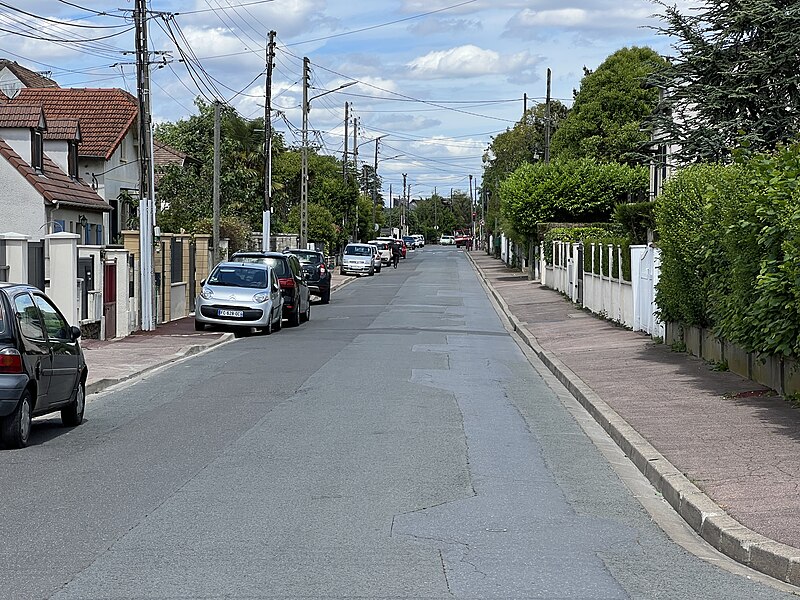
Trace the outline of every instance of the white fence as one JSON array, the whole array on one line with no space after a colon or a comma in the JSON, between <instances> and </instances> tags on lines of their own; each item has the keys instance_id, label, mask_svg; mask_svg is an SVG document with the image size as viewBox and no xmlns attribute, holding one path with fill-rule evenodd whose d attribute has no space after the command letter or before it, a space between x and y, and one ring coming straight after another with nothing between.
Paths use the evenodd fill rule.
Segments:
<instances>
[{"instance_id":1,"label":"white fence","mask_svg":"<svg viewBox=\"0 0 800 600\"><path fill-rule=\"evenodd\" d=\"M539 258L542 284L563 293L573 301L593 312L638 331L643 331L654 336L664 337L664 326L656 317L655 286L658 282L659 264L659 250L649 246L631 246L631 281L625 280L622 273L622 250L621 246L609 245L599 248L593 244L584 248L583 244L555 241L552 248L553 253L552 263L548 265L542 248ZM588 258L589 270L584 269L584 252L590 253ZM618 275L614 276L611 267L612 263L618 265ZM599 257L602 267L597 261Z\"/></svg>"}]
</instances>

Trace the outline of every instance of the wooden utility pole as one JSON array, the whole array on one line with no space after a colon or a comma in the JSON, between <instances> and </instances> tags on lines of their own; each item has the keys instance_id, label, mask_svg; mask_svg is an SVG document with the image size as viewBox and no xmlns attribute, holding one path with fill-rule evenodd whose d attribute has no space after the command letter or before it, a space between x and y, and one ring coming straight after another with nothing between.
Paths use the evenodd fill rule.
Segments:
<instances>
[{"instance_id":1,"label":"wooden utility pole","mask_svg":"<svg viewBox=\"0 0 800 600\"><path fill-rule=\"evenodd\" d=\"M551 125L550 121L551 117L551 69L547 68L546 91L545 115L544 148L544 162L549 164L550 156L550 139Z\"/></svg>"},{"instance_id":2,"label":"wooden utility pole","mask_svg":"<svg viewBox=\"0 0 800 600\"><path fill-rule=\"evenodd\" d=\"M349 106L348 102L345 102L344 109L344 141L343 164L343 180L345 184L347 183L348 147L348 137L349 115Z\"/></svg>"},{"instance_id":3,"label":"wooden utility pole","mask_svg":"<svg viewBox=\"0 0 800 600\"><path fill-rule=\"evenodd\" d=\"M403 181L403 198L401 202L401 208L400 231L401 238L404 232L405 222L405 217L407 193L407 173L402 173Z\"/></svg>"},{"instance_id":4,"label":"wooden utility pole","mask_svg":"<svg viewBox=\"0 0 800 600\"><path fill-rule=\"evenodd\" d=\"M213 154L213 190L212 194L213 208L213 237L214 257L215 263L221 261L220 234L220 112L221 102L215 99L214 106Z\"/></svg>"},{"instance_id":5,"label":"wooden utility pole","mask_svg":"<svg viewBox=\"0 0 800 600\"><path fill-rule=\"evenodd\" d=\"M140 254L140 310L141 328L146 331L154 330L156 325L154 285L153 251L154 247L154 209L151 173L152 168L151 151L152 145L151 132L150 85L148 41L146 14L147 9L146 0L136 0L134 14L136 37L137 88L139 123L139 137L138 141L139 163L139 232Z\"/></svg>"},{"instance_id":6,"label":"wooden utility pole","mask_svg":"<svg viewBox=\"0 0 800 600\"><path fill-rule=\"evenodd\" d=\"M272 79L275 45L275 31L270 31L267 48L265 113L264 117L265 131L265 182L262 227L262 251L270 251L271 229L272 180L272 135L271 112Z\"/></svg>"},{"instance_id":7,"label":"wooden utility pole","mask_svg":"<svg viewBox=\"0 0 800 600\"><path fill-rule=\"evenodd\" d=\"M299 244L301 249L305 249L307 245L308 189L308 115L309 108L308 93L310 78L310 62L308 58L304 56L303 61L303 94L302 117L302 155L301 178L300 225L300 240Z\"/></svg>"},{"instance_id":8,"label":"wooden utility pole","mask_svg":"<svg viewBox=\"0 0 800 600\"><path fill-rule=\"evenodd\" d=\"M353 143L354 165L356 182L358 178L358 154L357 133L358 125L357 118L353 117ZM358 198L356 204L356 215L354 229L353 241L358 242L359 240L359 206L358 199L360 199L361 188L357 184L358 192Z\"/></svg>"}]
</instances>

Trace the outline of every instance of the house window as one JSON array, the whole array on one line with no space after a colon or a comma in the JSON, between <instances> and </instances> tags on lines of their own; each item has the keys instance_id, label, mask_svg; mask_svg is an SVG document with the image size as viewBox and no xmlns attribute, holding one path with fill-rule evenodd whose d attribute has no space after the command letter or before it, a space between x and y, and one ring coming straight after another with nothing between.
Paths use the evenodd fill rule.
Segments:
<instances>
[{"instance_id":1,"label":"house window","mask_svg":"<svg viewBox=\"0 0 800 600\"><path fill-rule=\"evenodd\" d=\"M68 163L69 177L73 179L78 179L78 153L77 142L72 141L69 142L68 155Z\"/></svg>"},{"instance_id":2,"label":"house window","mask_svg":"<svg viewBox=\"0 0 800 600\"><path fill-rule=\"evenodd\" d=\"M124 163L128 163L127 152L127 145L126 140L123 139L122 143L120 145L120 162Z\"/></svg>"},{"instance_id":3,"label":"house window","mask_svg":"<svg viewBox=\"0 0 800 600\"><path fill-rule=\"evenodd\" d=\"M43 135L41 129L34 129L32 132L32 137L31 166L38 172L43 172Z\"/></svg>"}]
</instances>

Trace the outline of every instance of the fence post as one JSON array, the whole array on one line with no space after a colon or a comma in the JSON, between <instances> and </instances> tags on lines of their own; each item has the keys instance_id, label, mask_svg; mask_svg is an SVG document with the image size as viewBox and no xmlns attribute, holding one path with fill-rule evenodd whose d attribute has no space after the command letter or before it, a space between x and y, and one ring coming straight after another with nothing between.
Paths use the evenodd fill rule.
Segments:
<instances>
[{"instance_id":1,"label":"fence post","mask_svg":"<svg viewBox=\"0 0 800 600\"><path fill-rule=\"evenodd\" d=\"M28 283L28 244L29 236L12 232L0 234L0 239L5 240L5 262L9 268L7 273L9 282Z\"/></svg>"},{"instance_id":2,"label":"fence post","mask_svg":"<svg viewBox=\"0 0 800 600\"><path fill-rule=\"evenodd\" d=\"M77 325L79 321L78 314L79 303L78 298L77 271L78 262L77 243L80 237L76 234L61 232L44 236L49 246L49 284L46 292L61 311L66 319L73 325Z\"/></svg>"}]
</instances>

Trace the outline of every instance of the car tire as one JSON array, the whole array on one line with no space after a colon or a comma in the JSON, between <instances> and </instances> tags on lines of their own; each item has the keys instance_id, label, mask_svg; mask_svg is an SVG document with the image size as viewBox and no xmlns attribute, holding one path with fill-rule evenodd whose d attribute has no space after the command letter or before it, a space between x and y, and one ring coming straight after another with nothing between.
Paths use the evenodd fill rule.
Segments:
<instances>
[{"instance_id":1,"label":"car tire","mask_svg":"<svg viewBox=\"0 0 800 600\"><path fill-rule=\"evenodd\" d=\"M195 319L194 326L195 331L204 331L205 329L205 324L197 321Z\"/></svg>"},{"instance_id":2,"label":"car tire","mask_svg":"<svg viewBox=\"0 0 800 600\"><path fill-rule=\"evenodd\" d=\"M301 321L304 322L308 322L310 319L310 310L311 306L310 297L309 299L306 310L301 316Z\"/></svg>"},{"instance_id":3,"label":"car tire","mask_svg":"<svg viewBox=\"0 0 800 600\"><path fill-rule=\"evenodd\" d=\"M262 327L262 332L266 335L271 335L273 331L273 320L272 313L270 313L267 325L263 328Z\"/></svg>"},{"instance_id":4,"label":"car tire","mask_svg":"<svg viewBox=\"0 0 800 600\"><path fill-rule=\"evenodd\" d=\"M295 309L289 317L288 319L289 325L293 327L297 327L300 323L300 317L299 302L295 308Z\"/></svg>"},{"instance_id":5,"label":"car tire","mask_svg":"<svg viewBox=\"0 0 800 600\"><path fill-rule=\"evenodd\" d=\"M61 411L61 418L63 426L72 427L80 425L83 421L85 406L85 383L81 380L78 384L75 394L75 399Z\"/></svg>"},{"instance_id":6,"label":"car tire","mask_svg":"<svg viewBox=\"0 0 800 600\"><path fill-rule=\"evenodd\" d=\"M283 325L282 310L282 305L280 309L278 312L279 318L278 318L274 328L275 331L279 331L281 330Z\"/></svg>"},{"instance_id":7,"label":"car tire","mask_svg":"<svg viewBox=\"0 0 800 600\"><path fill-rule=\"evenodd\" d=\"M23 393L17 406L13 413L7 416L0 424L0 432L3 442L8 446L14 448L24 448L29 442L31 427L31 421L32 401L30 390L26 389Z\"/></svg>"}]
</instances>

